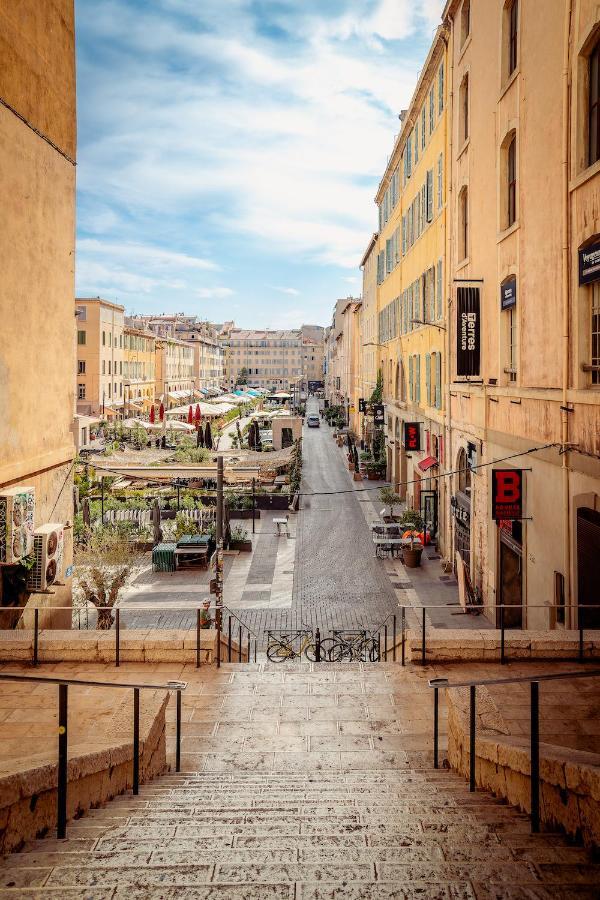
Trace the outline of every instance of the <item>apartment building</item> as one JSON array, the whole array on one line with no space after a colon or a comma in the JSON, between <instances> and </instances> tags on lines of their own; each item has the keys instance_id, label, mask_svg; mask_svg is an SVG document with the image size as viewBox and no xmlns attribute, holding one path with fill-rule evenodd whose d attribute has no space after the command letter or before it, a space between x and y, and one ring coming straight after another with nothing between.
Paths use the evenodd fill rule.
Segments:
<instances>
[{"instance_id":1,"label":"apartment building","mask_svg":"<svg viewBox=\"0 0 600 900\"><path fill-rule=\"evenodd\" d=\"M302 339L303 350L302 357L302 390L308 393L323 388L324 382L324 344L325 330L323 326L309 325L304 325L300 328Z\"/></svg>"},{"instance_id":2,"label":"apartment building","mask_svg":"<svg viewBox=\"0 0 600 900\"><path fill-rule=\"evenodd\" d=\"M124 403L124 393L123 376L125 311L123 306L98 298L75 298L77 344L76 381L77 414L112 419L123 419Z\"/></svg>"},{"instance_id":3,"label":"apartment building","mask_svg":"<svg viewBox=\"0 0 600 900\"><path fill-rule=\"evenodd\" d=\"M143 413L147 413L154 402L156 394L156 335L148 329L137 327L137 320L127 317L125 320L123 336L123 383L124 405L123 410L125 418Z\"/></svg>"},{"instance_id":4,"label":"apartment building","mask_svg":"<svg viewBox=\"0 0 600 900\"><path fill-rule=\"evenodd\" d=\"M438 510L448 501L437 475L444 462L445 425L444 378L445 369L446 317L443 282L446 233L446 201L447 29L439 26L407 110L403 111L401 128L376 196L379 214L376 273L378 304L378 334L379 366L383 375L383 399L386 410L387 476L407 505L420 511L443 549L443 519ZM370 243L368 256L374 259L375 243Z\"/></svg>"},{"instance_id":5,"label":"apartment building","mask_svg":"<svg viewBox=\"0 0 600 900\"><path fill-rule=\"evenodd\" d=\"M157 338L156 337L156 398L169 408L187 403L193 403L196 398L194 379L194 348L187 342L171 337Z\"/></svg>"},{"instance_id":6,"label":"apartment building","mask_svg":"<svg viewBox=\"0 0 600 900\"><path fill-rule=\"evenodd\" d=\"M542 16L538 4L516 0L449 0L444 15L449 34L450 77L453 102L448 202L452 218L447 288L451 304L449 343L451 350L448 403L451 429L447 466L458 471L451 485L453 549L462 555L493 622L499 622L499 604L507 605L506 623L514 627L543 628L555 626L600 625L600 301L600 8L595 0L546 0ZM506 483L521 507L519 517L502 519L492 504ZM595 610L582 610L581 604L595 604Z\"/></svg>"},{"instance_id":7,"label":"apartment building","mask_svg":"<svg viewBox=\"0 0 600 900\"><path fill-rule=\"evenodd\" d=\"M302 330L249 330L237 328L230 324L219 334L224 353L225 382L230 390L237 384L240 377L245 377L248 385L273 390L287 390L303 381L303 353Z\"/></svg>"},{"instance_id":8,"label":"apartment building","mask_svg":"<svg viewBox=\"0 0 600 900\"><path fill-rule=\"evenodd\" d=\"M0 135L0 194L4 211L0 223L0 252L2 259L2 288L0 295L3 366L0 381L0 607L17 607L28 601L39 607L68 606L71 601L72 525L73 519L72 466L75 450L73 438L75 342L73 323L74 273L76 122L73 0L57 0L43 5L34 0L22 0L17 4L0 4ZM34 553L36 586L30 600L15 585L21 559ZM49 524L56 525L54 553L42 558L41 538L34 544L34 531ZM71 613L48 611L40 615L40 626L70 627ZM43 559L54 562L51 574ZM15 621L4 617L4 629Z\"/></svg>"},{"instance_id":9,"label":"apartment building","mask_svg":"<svg viewBox=\"0 0 600 900\"><path fill-rule=\"evenodd\" d=\"M358 396L368 401L376 387L379 367L377 257L377 252L379 233L373 233L361 262L362 276L362 302L359 314L359 335L358 362L359 366L358 379ZM357 408L352 423L353 429L364 443L371 444L373 428L373 417L366 415Z\"/></svg>"},{"instance_id":10,"label":"apartment building","mask_svg":"<svg viewBox=\"0 0 600 900\"><path fill-rule=\"evenodd\" d=\"M195 389L204 396L221 392L224 379L224 351L219 341L216 328L213 324L205 321L199 322L189 322L185 321L175 324L175 335L193 346L193 376Z\"/></svg>"}]
</instances>

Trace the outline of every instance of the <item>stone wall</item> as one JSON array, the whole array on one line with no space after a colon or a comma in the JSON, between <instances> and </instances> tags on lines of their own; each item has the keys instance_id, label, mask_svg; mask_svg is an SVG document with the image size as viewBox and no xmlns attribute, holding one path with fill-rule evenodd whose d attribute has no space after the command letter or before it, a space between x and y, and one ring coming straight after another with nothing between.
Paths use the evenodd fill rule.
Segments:
<instances>
[{"instance_id":1,"label":"stone wall","mask_svg":"<svg viewBox=\"0 0 600 900\"><path fill-rule=\"evenodd\" d=\"M560 828L589 847L600 848L600 755L540 743L540 823L551 829ZM480 715L477 723L478 735L476 739L476 785L493 793L525 812L530 813L531 765L528 739L481 732L481 726L493 729L495 724L490 718L486 723ZM466 690L446 691L448 710L448 760L452 768L468 777L470 768L468 702ZM486 709L485 690L480 688L477 695L482 694L483 716L493 717L493 710Z\"/></svg>"},{"instance_id":2,"label":"stone wall","mask_svg":"<svg viewBox=\"0 0 600 900\"><path fill-rule=\"evenodd\" d=\"M501 633L495 629L470 630L464 629L443 629L426 628L426 662L485 661L500 661ZM508 660L546 659L565 660L577 660L579 651L579 632L574 630L532 631L505 631L505 655ZM585 660L600 659L600 631L584 631L584 656ZM421 629L407 631L407 658L419 663L421 657Z\"/></svg>"},{"instance_id":3,"label":"stone wall","mask_svg":"<svg viewBox=\"0 0 600 900\"><path fill-rule=\"evenodd\" d=\"M5 775L0 778L0 853L4 854L19 849L24 842L53 832L56 827L57 809L57 764L46 764ZM110 745L106 745L92 752L79 752L74 747L68 763L67 815L69 820L80 817L85 811L98 806L131 788L133 772L133 743L121 742ZM140 782L146 782L167 770L165 721L169 694L147 696L148 692L142 692L140 718Z\"/></svg>"}]
</instances>

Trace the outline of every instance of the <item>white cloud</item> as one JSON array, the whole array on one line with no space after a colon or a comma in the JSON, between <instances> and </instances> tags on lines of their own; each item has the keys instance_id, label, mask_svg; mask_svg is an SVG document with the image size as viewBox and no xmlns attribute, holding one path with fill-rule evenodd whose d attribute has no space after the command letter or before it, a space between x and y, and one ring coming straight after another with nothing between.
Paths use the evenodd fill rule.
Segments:
<instances>
[{"instance_id":1,"label":"white cloud","mask_svg":"<svg viewBox=\"0 0 600 900\"><path fill-rule=\"evenodd\" d=\"M274 286L273 290L277 291L277 292L293 296L298 296L301 292L294 288L290 287Z\"/></svg>"},{"instance_id":2,"label":"white cloud","mask_svg":"<svg viewBox=\"0 0 600 900\"><path fill-rule=\"evenodd\" d=\"M226 298L235 294L235 291L227 287L218 287L210 288L200 288L194 291L196 296L203 299L222 298Z\"/></svg>"}]
</instances>

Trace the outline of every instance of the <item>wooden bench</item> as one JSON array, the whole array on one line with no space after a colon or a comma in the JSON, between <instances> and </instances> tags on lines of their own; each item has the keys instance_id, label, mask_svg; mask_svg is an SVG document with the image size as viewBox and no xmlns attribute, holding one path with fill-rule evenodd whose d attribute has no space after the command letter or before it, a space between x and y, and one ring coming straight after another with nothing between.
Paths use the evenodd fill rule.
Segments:
<instances>
[{"instance_id":1,"label":"wooden bench","mask_svg":"<svg viewBox=\"0 0 600 900\"><path fill-rule=\"evenodd\" d=\"M281 527L283 526L285 530L285 534L289 537L290 536L288 518L287 516L283 517L274 517L273 522L277 527L277 534L280 535L281 533Z\"/></svg>"}]
</instances>

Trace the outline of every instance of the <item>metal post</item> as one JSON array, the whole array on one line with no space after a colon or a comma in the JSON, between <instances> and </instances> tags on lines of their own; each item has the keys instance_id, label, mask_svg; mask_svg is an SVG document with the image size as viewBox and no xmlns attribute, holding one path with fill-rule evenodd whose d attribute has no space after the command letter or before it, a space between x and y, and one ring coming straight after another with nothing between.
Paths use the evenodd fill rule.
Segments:
<instances>
[{"instance_id":1,"label":"metal post","mask_svg":"<svg viewBox=\"0 0 600 900\"><path fill-rule=\"evenodd\" d=\"M252 533L255 534L255 479L253 476L252 483Z\"/></svg>"},{"instance_id":2,"label":"metal post","mask_svg":"<svg viewBox=\"0 0 600 900\"><path fill-rule=\"evenodd\" d=\"M377 661L381 661L381 634L382 633L378 632L377 637Z\"/></svg>"},{"instance_id":3,"label":"metal post","mask_svg":"<svg viewBox=\"0 0 600 900\"><path fill-rule=\"evenodd\" d=\"M178 481L177 482L176 486L177 492L177 511L180 511L180 485Z\"/></svg>"},{"instance_id":4,"label":"metal post","mask_svg":"<svg viewBox=\"0 0 600 900\"><path fill-rule=\"evenodd\" d=\"M63 840L66 836L67 807L68 761L68 684L59 684L59 716L58 739L58 773L57 796L57 837Z\"/></svg>"},{"instance_id":5,"label":"metal post","mask_svg":"<svg viewBox=\"0 0 600 900\"><path fill-rule=\"evenodd\" d=\"M401 616L401 664L404 668L405 664L405 607L402 607Z\"/></svg>"},{"instance_id":6,"label":"metal post","mask_svg":"<svg viewBox=\"0 0 600 900\"><path fill-rule=\"evenodd\" d=\"M500 619L501 641L501 651L500 658L501 664L505 664L506 661L505 656L505 631L504 608L504 604L501 604L500 609Z\"/></svg>"},{"instance_id":7,"label":"metal post","mask_svg":"<svg viewBox=\"0 0 600 900\"><path fill-rule=\"evenodd\" d=\"M387 623L384 627L384 659L387 663L388 636L388 630Z\"/></svg>"},{"instance_id":8,"label":"metal post","mask_svg":"<svg viewBox=\"0 0 600 900\"><path fill-rule=\"evenodd\" d=\"M470 687L470 730L469 734L470 748L470 780L469 791L475 792L475 743L476 721L476 687L472 684Z\"/></svg>"},{"instance_id":9,"label":"metal post","mask_svg":"<svg viewBox=\"0 0 600 900\"><path fill-rule=\"evenodd\" d=\"M218 619L216 623L217 631L217 668L220 668L221 664L221 624Z\"/></svg>"},{"instance_id":10,"label":"metal post","mask_svg":"<svg viewBox=\"0 0 600 900\"><path fill-rule=\"evenodd\" d=\"M393 620L393 644L392 653L393 661L396 662L396 636L397 638L396 631L396 616L394 613Z\"/></svg>"},{"instance_id":11,"label":"metal post","mask_svg":"<svg viewBox=\"0 0 600 900\"><path fill-rule=\"evenodd\" d=\"M34 610L34 631L33 654L33 666L38 666L38 639L39 617L39 609L36 607Z\"/></svg>"},{"instance_id":12,"label":"metal post","mask_svg":"<svg viewBox=\"0 0 600 900\"><path fill-rule=\"evenodd\" d=\"M217 456L217 484L216 507L216 543L217 547L216 556L216 621L219 632L222 628L223 584L223 550L224 524L223 520L224 510L223 485L223 455ZM219 648L219 666L220 664L220 646Z\"/></svg>"},{"instance_id":13,"label":"metal post","mask_svg":"<svg viewBox=\"0 0 600 900\"><path fill-rule=\"evenodd\" d=\"M242 663L242 627L240 623L238 630L238 662Z\"/></svg>"},{"instance_id":14,"label":"metal post","mask_svg":"<svg viewBox=\"0 0 600 900\"><path fill-rule=\"evenodd\" d=\"M140 713L139 694L139 688L134 688L134 719L133 742L133 795L139 794L139 717Z\"/></svg>"},{"instance_id":15,"label":"metal post","mask_svg":"<svg viewBox=\"0 0 600 900\"><path fill-rule=\"evenodd\" d=\"M176 694L176 772L180 772L181 768L181 691L177 689Z\"/></svg>"},{"instance_id":16,"label":"metal post","mask_svg":"<svg viewBox=\"0 0 600 900\"><path fill-rule=\"evenodd\" d=\"M228 621L228 662L231 662L232 644L232 619L230 614Z\"/></svg>"},{"instance_id":17,"label":"metal post","mask_svg":"<svg viewBox=\"0 0 600 900\"><path fill-rule=\"evenodd\" d=\"M116 667L120 667L120 610L117 606L116 611L115 634L115 663Z\"/></svg>"},{"instance_id":18,"label":"metal post","mask_svg":"<svg viewBox=\"0 0 600 900\"><path fill-rule=\"evenodd\" d=\"M422 664L425 665L426 659L426 611L423 607L422 614L422 645L421 650Z\"/></svg>"},{"instance_id":19,"label":"metal post","mask_svg":"<svg viewBox=\"0 0 600 900\"><path fill-rule=\"evenodd\" d=\"M579 614L580 619L579 630L579 640L578 661L583 663L584 659L584 638L583 631L582 614L580 609Z\"/></svg>"},{"instance_id":20,"label":"metal post","mask_svg":"<svg viewBox=\"0 0 600 900\"><path fill-rule=\"evenodd\" d=\"M104 476L101 476L101 522L103 526L104 524Z\"/></svg>"},{"instance_id":21,"label":"metal post","mask_svg":"<svg viewBox=\"0 0 600 900\"><path fill-rule=\"evenodd\" d=\"M250 636L250 632L248 630L247 637L247 660L248 664L250 662L251 642Z\"/></svg>"},{"instance_id":22,"label":"metal post","mask_svg":"<svg viewBox=\"0 0 600 900\"><path fill-rule=\"evenodd\" d=\"M199 668L201 663L201 611L198 607L197 611L196 624L196 668Z\"/></svg>"},{"instance_id":23,"label":"metal post","mask_svg":"<svg viewBox=\"0 0 600 900\"><path fill-rule=\"evenodd\" d=\"M258 662L257 661L257 641L255 638L254 645L254 663Z\"/></svg>"},{"instance_id":24,"label":"metal post","mask_svg":"<svg viewBox=\"0 0 600 900\"><path fill-rule=\"evenodd\" d=\"M321 659L321 641L320 630L321 629L317 628L315 634L315 661L320 663Z\"/></svg>"},{"instance_id":25,"label":"metal post","mask_svg":"<svg viewBox=\"0 0 600 900\"><path fill-rule=\"evenodd\" d=\"M434 758L434 767L435 769L439 768L438 761L438 749L439 727L439 690L436 686L434 689L434 744L433 748Z\"/></svg>"},{"instance_id":26,"label":"metal post","mask_svg":"<svg viewBox=\"0 0 600 900\"><path fill-rule=\"evenodd\" d=\"M531 782L531 831L536 834L540 829L540 791L539 768L539 682L533 681L530 687L530 716L531 720L530 735L531 745L530 749L531 761L531 770L530 774Z\"/></svg>"}]
</instances>

